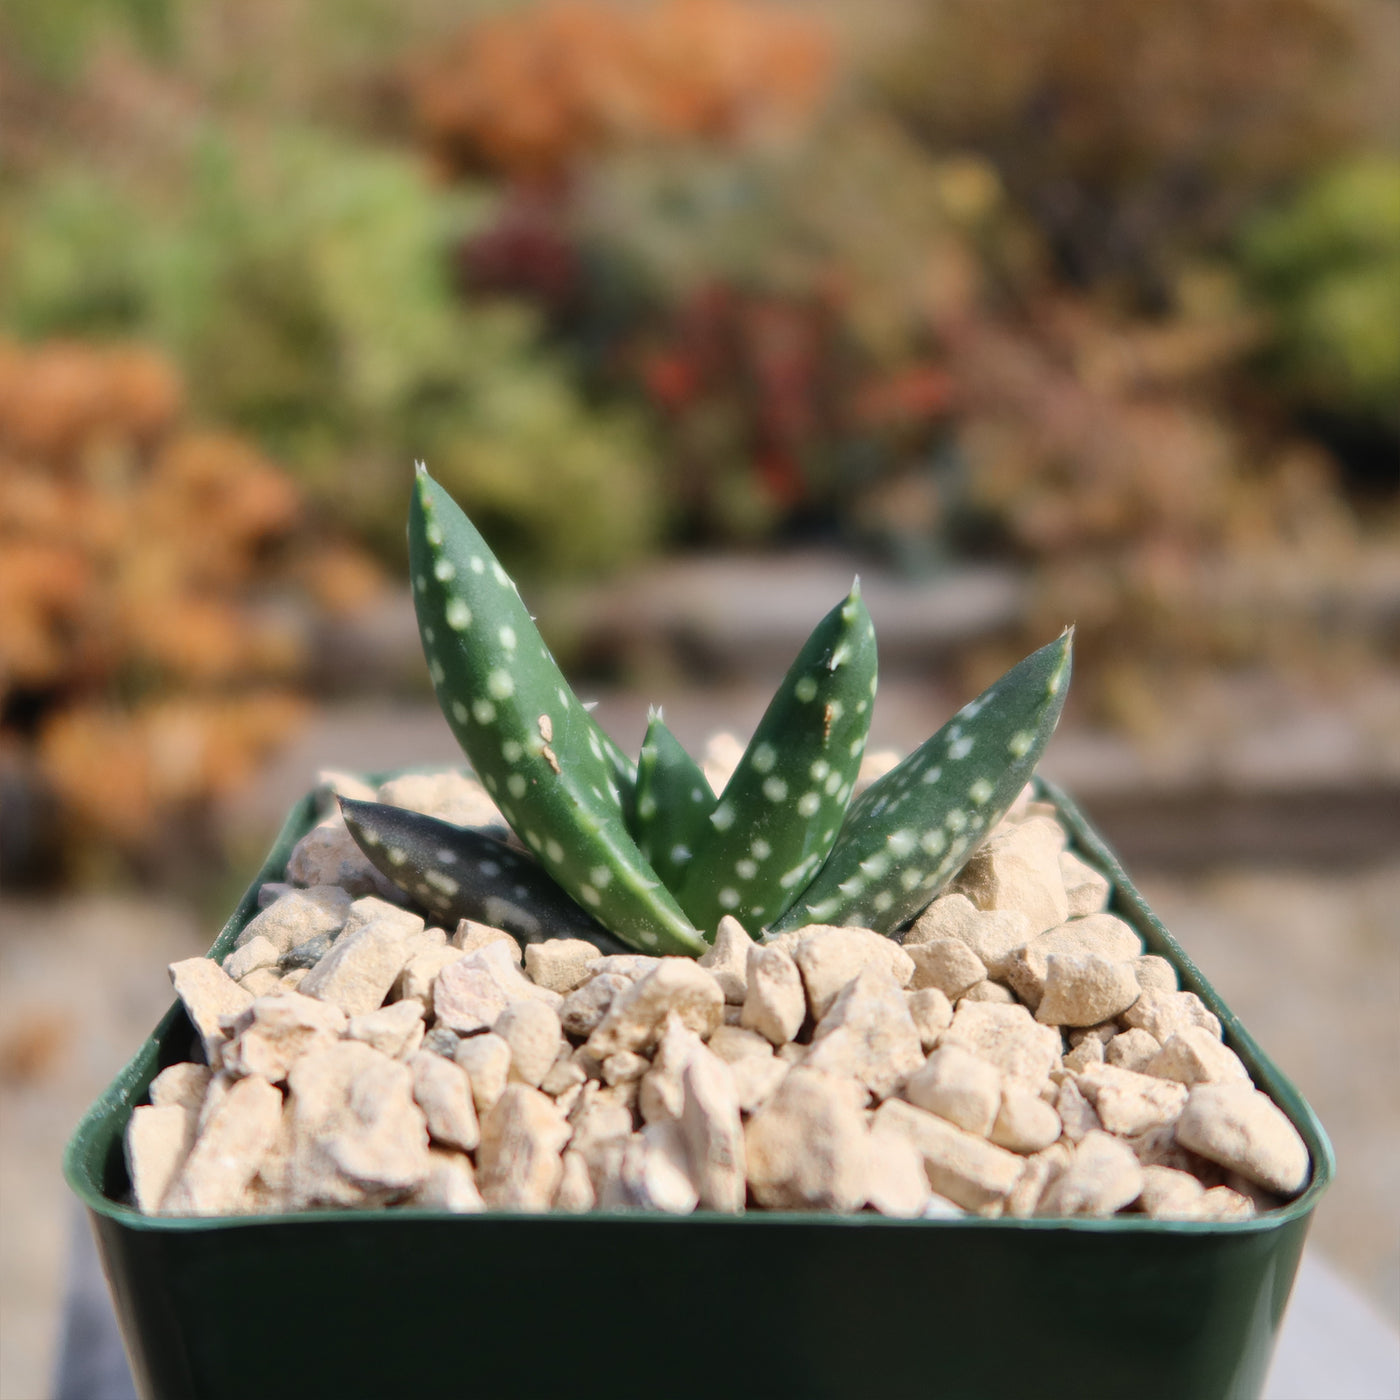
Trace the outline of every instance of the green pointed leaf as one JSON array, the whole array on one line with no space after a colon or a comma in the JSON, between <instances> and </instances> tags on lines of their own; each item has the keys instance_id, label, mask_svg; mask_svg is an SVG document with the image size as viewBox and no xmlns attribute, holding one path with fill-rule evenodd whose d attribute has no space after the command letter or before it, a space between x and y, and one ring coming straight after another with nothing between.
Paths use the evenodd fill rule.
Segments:
<instances>
[{"instance_id":1,"label":"green pointed leaf","mask_svg":"<svg viewBox=\"0 0 1400 1400\"><path fill-rule=\"evenodd\" d=\"M709 827L682 873L675 893L698 928L714 931L723 915L732 914L752 932L781 915L828 856L849 802L867 738L876 683L876 650L873 626L856 584L848 597L817 625L781 684L709 820Z\"/></svg>"},{"instance_id":2,"label":"green pointed leaf","mask_svg":"<svg viewBox=\"0 0 1400 1400\"><path fill-rule=\"evenodd\" d=\"M629 831L621 782L631 767L574 695L535 627L513 583L464 513L420 466L415 485L409 527L410 563L421 638L441 709L470 762L511 827L563 889L627 944L650 953L700 953L707 946L640 852Z\"/></svg>"},{"instance_id":3,"label":"green pointed leaf","mask_svg":"<svg viewBox=\"0 0 1400 1400\"><path fill-rule=\"evenodd\" d=\"M917 915L955 876L1007 810L1032 773L1059 719L1071 675L1071 630L1019 663L857 800L825 865L785 915L769 926L774 934L812 923L850 924L889 933Z\"/></svg>"},{"instance_id":4,"label":"green pointed leaf","mask_svg":"<svg viewBox=\"0 0 1400 1400\"><path fill-rule=\"evenodd\" d=\"M659 712L652 712L637 766L634 830L640 849L668 887L677 888L698 844L706 836L716 799L705 773L663 723Z\"/></svg>"},{"instance_id":5,"label":"green pointed leaf","mask_svg":"<svg viewBox=\"0 0 1400 1400\"><path fill-rule=\"evenodd\" d=\"M394 806L341 798L340 805L352 837L373 865L441 925L451 930L461 918L476 920L506 930L524 944L550 936L585 939L607 952L623 952L625 947L567 895L533 858L485 833Z\"/></svg>"}]
</instances>

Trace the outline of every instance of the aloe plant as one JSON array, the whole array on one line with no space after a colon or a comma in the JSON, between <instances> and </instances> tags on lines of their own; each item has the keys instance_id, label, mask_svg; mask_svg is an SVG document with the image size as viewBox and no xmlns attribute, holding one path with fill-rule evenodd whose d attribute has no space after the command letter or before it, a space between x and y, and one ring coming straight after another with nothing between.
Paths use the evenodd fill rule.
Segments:
<instances>
[{"instance_id":1,"label":"aloe plant","mask_svg":"<svg viewBox=\"0 0 1400 1400\"><path fill-rule=\"evenodd\" d=\"M425 655L442 710L477 774L531 856L475 832L372 803L343 803L350 828L370 859L406 892L442 916L485 918L525 939L556 933L606 943L609 934L641 952L703 953L722 916L732 914L755 935L814 923L852 923L893 934L949 883L1008 808L1032 772L1059 718L1069 681L1071 630L1016 666L851 805L876 692L876 642L858 584L816 627L786 675L725 789L717 796L700 768L653 712L637 765L631 762L572 692L506 572L469 520L419 464L408 529L413 590Z\"/></svg>"}]
</instances>

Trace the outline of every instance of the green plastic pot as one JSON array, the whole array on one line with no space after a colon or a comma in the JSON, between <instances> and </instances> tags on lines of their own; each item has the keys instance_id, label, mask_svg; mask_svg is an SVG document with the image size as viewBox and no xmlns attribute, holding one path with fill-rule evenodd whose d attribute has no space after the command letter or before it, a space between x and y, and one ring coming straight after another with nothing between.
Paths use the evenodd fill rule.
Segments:
<instances>
[{"instance_id":1,"label":"green plastic pot","mask_svg":"<svg viewBox=\"0 0 1400 1400\"><path fill-rule=\"evenodd\" d=\"M204 1219L145 1218L124 1203L129 1187L121 1146L129 1117L159 1070L188 1056L193 1032L178 1002L80 1123L65 1153L66 1179L88 1208L140 1394L165 1400L211 1400L461 1394L482 1397L760 1397L1028 1397L1130 1397L1134 1400L1242 1400L1259 1395L1315 1205L1335 1171L1331 1146L1311 1109L1251 1038L1146 905L1112 853L1069 798L1047 786L1080 850L1114 880L1114 906L1221 1019L1227 1041L1304 1136L1314 1164L1309 1188L1282 1209L1240 1222L1167 1222L1132 1216L1101 1219L900 1220L773 1213L728 1216L448 1214L415 1210ZM269 858L210 951L221 959L256 909L259 885L281 876L291 848L317 819L310 796L292 810Z\"/></svg>"}]
</instances>

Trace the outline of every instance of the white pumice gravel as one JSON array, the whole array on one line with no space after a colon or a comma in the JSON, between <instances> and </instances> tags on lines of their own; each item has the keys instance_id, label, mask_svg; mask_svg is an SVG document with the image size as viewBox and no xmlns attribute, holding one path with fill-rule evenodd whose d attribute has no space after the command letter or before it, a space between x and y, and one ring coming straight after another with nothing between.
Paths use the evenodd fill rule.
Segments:
<instances>
[{"instance_id":1,"label":"white pumice gravel","mask_svg":"<svg viewBox=\"0 0 1400 1400\"><path fill-rule=\"evenodd\" d=\"M1223 1040L1219 1021L1125 921L1110 912L1111 883L1070 845L1052 809L1024 794L955 883L896 940L860 928L812 926L758 942L727 916L703 959L604 954L576 938L520 945L500 928L465 920L453 931L433 926L367 877L332 819L299 843L285 882L270 883L224 966L199 958L171 965L170 974L195 1030L193 1061L164 1069L131 1120L125 1145L135 1207L150 1215L240 1215L399 1204L449 1211L870 1211L900 1218L1144 1215L1156 1219L1233 1221L1276 1206L1305 1186L1311 1169L1304 1141ZM500 825L486 795L456 773L396 779L379 796L459 822Z\"/></svg>"}]
</instances>

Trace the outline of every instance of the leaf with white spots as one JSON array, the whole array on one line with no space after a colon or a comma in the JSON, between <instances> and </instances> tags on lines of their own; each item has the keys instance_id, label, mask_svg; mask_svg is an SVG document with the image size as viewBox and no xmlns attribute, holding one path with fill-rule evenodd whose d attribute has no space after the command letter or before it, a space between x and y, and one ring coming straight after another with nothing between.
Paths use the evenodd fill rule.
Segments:
<instances>
[{"instance_id":1,"label":"leaf with white spots","mask_svg":"<svg viewBox=\"0 0 1400 1400\"><path fill-rule=\"evenodd\" d=\"M1025 659L959 713L911 755L867 789L850 810L825 865L785 915L770 925L771 932L784 932L814 922L857 925L889 934L918 914L950 882L1005 813L1031 775L1057 723L1068 687L1071 665L1072 628L1058 639Z\"/></svg>"},{"instance_id":2,"label":"leaf with white spots","mask_svg":"<svg viewBox=\"0 0 1400 1400\"><path fill-rule=\"evenodd\" d=\"M465 917L502 928L524 943L547 937L584 938L606 952L625 952L625 947L567 895L534 859L480 830L455 825L405 808L341 798L340 803L349 831L368 859L423 911L431 923L451 929Z\"/></svg>"},{"instance_id":3,"label":"leaf with white spots","mask_svg":"<svg viewBox=\"0 0 1400 1400\"><path fill-rule=\"evenodd\" d=\"M752 933L780 916L825 860L850 798L867 737L876 665L874 629L856 584L847 598L819 622L782 682L697 841L674 889L682 906L700 929L715 929L722 914L733 913Z\"/></svg>"},{"instance_id":4,"label":"leaf with white spots","mask_svg":"<svg viewBox=\"0 0 1400 1400\"><path fill-rule=\"evenodd\" d=\"M676 888L698 842L704 839L717 800L703 771L666 726L658 712L652 713L637 765L636 798L633 828L640 849L669 888Z\"/></svg>"},{"instance_id":5,"label":"leaf with white spots","mask_svg":"<svg viewBox=\"0 0 1400 1400\"><path fill-rule=\"evenodd\" d=\"M587 886L600 897L590 904L598 920L628 944L646 953L699 954L707 946L639 850L629 830L636 770L573 695L508 575L461 509L420 466L412 499L408 537L415 603L424 650L443 713L474 768L513 829L520 834L546 871L576 900ZM613 877L602 891L587 877L598 866L609 868Z\"/></svg>"}]
</instances>

